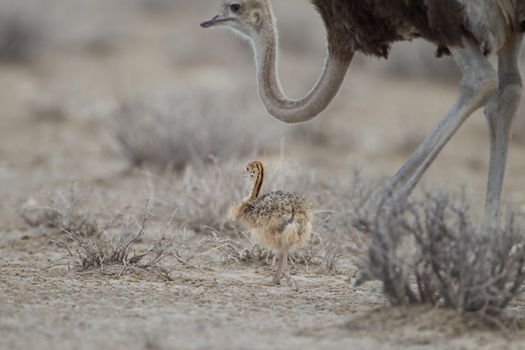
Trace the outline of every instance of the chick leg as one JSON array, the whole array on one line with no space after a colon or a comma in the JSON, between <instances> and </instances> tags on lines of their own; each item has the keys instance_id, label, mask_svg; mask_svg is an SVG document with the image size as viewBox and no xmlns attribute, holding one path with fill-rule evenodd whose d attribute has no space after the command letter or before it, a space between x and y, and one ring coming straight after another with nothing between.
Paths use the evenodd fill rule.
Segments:
<instances>
[{"instance_id":1,"label":"chick leg","mask_svg":"<svg viewBox=\"0 0 525 350\"><path fill-rule=\"evenodd\" d=\"M289 250L287 245L286 244L283 246L282 257L283 264L282 273L285 278L286 278L287 282L292 289L297 290L297 288L296 284L294 280L291 276L288 271L288 266Z\"/></svg>"},{"instance_id":2,"label":"chick leg","mask_svg":"<svg viewBox=\"0 0 525 350\"><path fill-rule=\"evenodd\" d=\"M283 272L283 267L285 259L284 260L283 252L280 252L277 259L278 260L277 265L277 270L275 275L273 279L274 284L279 285L282 278Z\"/></svg>"}]
</instances>

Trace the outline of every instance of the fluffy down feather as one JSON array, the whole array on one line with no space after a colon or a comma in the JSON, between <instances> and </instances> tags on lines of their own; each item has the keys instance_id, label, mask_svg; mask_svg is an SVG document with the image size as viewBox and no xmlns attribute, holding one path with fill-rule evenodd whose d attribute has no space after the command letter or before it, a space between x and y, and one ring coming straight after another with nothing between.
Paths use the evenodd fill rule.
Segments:
<instances>
[{"instance_id":1,"label":"fluffy down feather","mask_svg":"<svg viewBox=\"0 0 525 350\"><path fill-rule=\"evenodd\" d=\"M311 207L311 203L298 194L279 191L267 193L252 201L248 202L244 202L234 206L230 210L230 218L234 220L238 220L251 230L254 237L260 244L275 251L279 251L285 242L291 248L295 248L309 240L311 233L311 226L308 212Z\"/></svg>"}]
</instances>

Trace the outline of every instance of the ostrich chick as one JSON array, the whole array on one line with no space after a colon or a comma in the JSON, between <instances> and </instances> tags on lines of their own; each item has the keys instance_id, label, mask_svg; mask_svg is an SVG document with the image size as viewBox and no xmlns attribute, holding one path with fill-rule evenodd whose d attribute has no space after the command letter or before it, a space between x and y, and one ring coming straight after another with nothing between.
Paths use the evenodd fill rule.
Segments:
<instances>
[{"instance_id":1,"label":"ostrich chick","mask_svg":"<svg viewBox=\"0 0 525 350\"><path fill-rule=\"evenodd\" d=\"M309 211L311 204L303 197L297 194L279 191L267 193L259 196L264 178L264 168L261 162L256 161L249 163L243 175L252 178L252 188L249 196L230 208L229 215L232 220L239 221L251 230L253 236L258 243L278 254L278 264L276 273L273 280L278 286L283 276L295 287L295 283L287 271L288 258L290 251L300 246L309 240L311 235L311 226Z\"/></svg>"}]
</instances>

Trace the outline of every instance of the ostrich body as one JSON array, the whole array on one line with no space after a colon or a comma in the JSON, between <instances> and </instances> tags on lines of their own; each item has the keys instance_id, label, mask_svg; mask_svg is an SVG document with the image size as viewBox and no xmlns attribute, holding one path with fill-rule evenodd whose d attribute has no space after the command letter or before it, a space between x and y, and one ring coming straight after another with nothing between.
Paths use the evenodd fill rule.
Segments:
<instances>
[{"instance_id":1,"label":"ostrich body","mask_svg":"<svg viewBox=\"0 0 525 350\"><path fill-rule=\"evenodd\" d=\"M410 158L388 182L385 190L378 193L371 205L371 209L380 209L386 204L393 205L395 201L407 197L443 148L469 116L479 108L484 107L490 131L491 146L489 175L485 209L485 223L497 222L512 123L518 107L522 89L522 83L518 64L525 27L525 1L521 0L311 0L326 24L328 54L320 78L311 91L301 99L293 100L287 97L282 90L277 72L277 32L270 0L225 0L223 12L210 20L202 23L202 27L225 26L248 38L252 45L256 59L258 88L260 98L270 114L285 123L298 123L310 120L325 110L340 89L355 52L359 51L372 56L387 57L392 42L422 38L436 45L438 55L451 54L464 76L459 87L459 96L444 118L425 139ZM496 53L499 59L497 72L485 57L489 53Z\"/></svg>"},{"instance_id":2,"label":"ostrich body","mask_svg":"<svg viewBox=\"0 0 525 350\"><path fill-rule=\"evenodd\" d=\"M248 165L245 174L252 178L252 189L249 196L239 203L232 206L229 213L231 219L243 223L250 231L259 244L273 251L278 253L278 265L276 274L273 283L280 284L283 274L289 282L294 283L287 271L288 256L290 251L300 246L309 240L311 235L311 227L309 211L311 204L304 198L298 194L279 191L267 193L260 196L260 192L264 178L264 168L261 162L255 161Z\"/></svg>"}]
</instances>

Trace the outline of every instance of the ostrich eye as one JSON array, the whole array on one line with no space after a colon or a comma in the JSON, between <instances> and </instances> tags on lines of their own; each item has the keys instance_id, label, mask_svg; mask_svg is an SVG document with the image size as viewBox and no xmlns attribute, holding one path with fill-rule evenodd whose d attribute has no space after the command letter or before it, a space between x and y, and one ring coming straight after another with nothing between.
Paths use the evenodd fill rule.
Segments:
<instances>
[{"instance_id":1,"label":"ostrich eye","mask_svg":"<svg viewBox=\"0 0 525 350\"><path fill-rule=\"evenodd\" d=\"M230 4L230 9L232 12L233 13L238 13L240 11L241 7L241 5L239 4L232 4L231 6Z\"/></svg>"}]
</instances>

